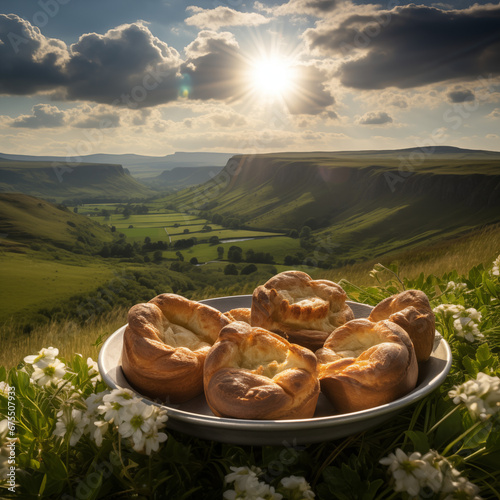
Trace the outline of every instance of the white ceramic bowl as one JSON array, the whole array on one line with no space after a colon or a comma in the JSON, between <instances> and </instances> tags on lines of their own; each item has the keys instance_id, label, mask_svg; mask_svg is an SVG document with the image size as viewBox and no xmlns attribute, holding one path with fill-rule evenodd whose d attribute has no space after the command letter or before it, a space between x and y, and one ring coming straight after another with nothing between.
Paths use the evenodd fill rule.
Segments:
<instances>
[{"instance_id":1,"label":"white ceramic bowl","mask_svg":"<svg viewBox=\"0 0 500 500\"><path fill-rule=\"evenodd\" d=\"M422 399L441 385L450 370L452 359L450 347L437 331L431 359L419 366L419 376L416 388L403 397L390 403L366 410L347 414L335 414L333 407L324 396L320 396L315 414L311 419L293 420L248 420L216 417L209 408L203 395L178 405L165 405L151 400L137 393L128 383L121 369L121 357L123 337L125 325L111 335L104 343L99 354L98 362L101 375L106 384L111 388L128 388L134 391L148 404L154 404L167 410L169 418L166 425L170 428L197 437L223 442L244 445L273 445L294 446L340 438L369 429L389 419L406 407ZM236 296L207 299L202 302L224 312L233 308L250 307L251 295ZM356 317L367 317L372 309L370 305L348 302Z\"/></svg>"}]
</instances>

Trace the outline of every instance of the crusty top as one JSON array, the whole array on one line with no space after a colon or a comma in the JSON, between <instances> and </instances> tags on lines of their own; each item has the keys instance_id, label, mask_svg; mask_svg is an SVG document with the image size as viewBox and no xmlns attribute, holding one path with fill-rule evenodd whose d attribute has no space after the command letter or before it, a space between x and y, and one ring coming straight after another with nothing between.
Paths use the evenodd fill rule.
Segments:
<instances>
[{"instance_id":1,"label":"crusty top","mask_svg":"<svg viewBox=\"0 0 500 500\"><path fill-rule=\"evenodd\" d=\"M286 271L276 275L254 290L251 311L251 324L262 327L285 336L291 341L315 350L321 346L328 335L337 327L354 318L352 311L346 303L347 295L340 285L328 280L314 280L306 273L299 271Z\"/></svg>"},{"instance_id":2,"label":"crusty top","mask_svg":"<svg viewBox=\"0 0 500 500\"><path fill-rule=\"evenodd\" d=\"M315 355L309 350L297 345L291 344L280 336L261 328L253 327L244 322L233 322L221 330L218 340L209 353L205 362L204 375L205 397L215 415L260 419L307 418L313 415L319 391L319 384L317 376L317 361Z\"/></svg>"},{"instance_id":3,"label":"crusty top","mask_svg":"<svg viewBox=\"0 0 500 500\"><path fill-rule=\"evenodd\" d=\"M431 355L434 342L435 332L435 317L426 294L419 290L407 290L397 294L393 295L383 300L374 308L370 314L369 319L375 322L382 320L388 319L402 327L409 335L414 345L417 359L420 362L426 361Z\"/></svg>"}]
</instances>

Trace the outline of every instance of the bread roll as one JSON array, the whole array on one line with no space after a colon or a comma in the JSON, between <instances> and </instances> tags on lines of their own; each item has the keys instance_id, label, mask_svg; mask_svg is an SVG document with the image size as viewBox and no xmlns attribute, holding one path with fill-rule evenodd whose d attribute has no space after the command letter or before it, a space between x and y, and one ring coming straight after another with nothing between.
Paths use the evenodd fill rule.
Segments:
<instances>
[{"instance_id":1,"label":"bread roll","mask_svg":"<svg viewBox=\"0 0 500 500\"><path fill-rule=\"evenodd\" d=\"M327 339L324 346L316 352L319 364L319 377L322 391L340 413L349 413L374 407L391 402L405 395L415 387L418 374L418 367L412 342L406 332L397 324L386 320L375 323L366 319L357 319L349 322L335 330Z\"/></svg>"},{"instance_id":2,"label":"bread roll","mask_svg":"<svg viewBox=\"0 0 500 500\"><path fill-rule=\"evenodd\" d=\"M370 320L376 322L381 320L388 319L402 327L409 335L414 345L417 361L420 362L426 361L430 357L433 348L435 333L435 317L426 294L419 290L407 290L382 300L372 311L369 317Z\"/></svg>"},{"instance_id":3,"label":"bread roll","mask_svg":"<svg viewBox=\"0 0 500 500\"><path fill-rule=\"evenodd\" d=\"M203 392L203 366L207 353L215 342L221 329L230 322L222 313L211 307L185 298L175 294L162 294L145 303L136 305L131 308L128 315L128 324L125 331L122 353L122 369L130 384L142 394L152 398L178 403L188 400Z\"/></svg>"},{"instance_id":4,"label":"bread roll","mask_svg":"<svg viewBox=\"0 0 500 500\"><path fill-rule=\"evenodd\" d=\"M308 348L314 351L322 346L330 333L337 327L354 318L353 312L346 303L347 296L343 289L336 283L326 280L314 280L304 272L298 271L287 271L276 275L254 290L251 308L251 326L258 326L279 334L292 342Z\"/></svg>"},{"instance_id":5,"label":"bread roll","mask_svg":"<svg viewBox=\"0 0 500 500\"><path fill-rule=\"evenodd\" d=\"M260 328L252 327L244 322L234 322L220 330L219 337L207 356L204 371L204 386L206 401L216 416L246 419L301 419L313 417L320 390L318 381L317 360L311 351L300 346L292 344L278 335Z\"/></svg>"},{"instance_id":6,"label":"bread roll","mask_svg":"<svg viewBox=\"0 0 500 500\"><path fill-rule=\"evenodd\" d=\"M249 324L251 323L251 312L250 308L234 308L236 309L231 309L231 310L224 313L225 316L233 322L236 321L241 321L245 322Z\"/></svg>"}]
</instances>

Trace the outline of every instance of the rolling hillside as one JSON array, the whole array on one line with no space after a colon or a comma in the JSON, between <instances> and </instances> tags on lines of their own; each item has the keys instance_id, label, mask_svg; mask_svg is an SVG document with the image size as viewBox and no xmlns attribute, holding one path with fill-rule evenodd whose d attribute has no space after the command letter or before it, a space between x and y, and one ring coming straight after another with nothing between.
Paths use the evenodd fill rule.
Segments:
<instances>
[{"instance_id":1,"label":"rolling hillside","mask_svg":"<svg viewBox=\"0 0 500 500\"><path fill-rule=\"evenodd\" d=\"M388 151L336 152L328 153L282 153L262 155L242 155L233 157L218 176L201 186L183 191L166 199L179 209L207 211L211 214L238 217L250 228L300 230L305 225L310 226L316 239L311 248L327 247L327 259L365 259L458 235L475 228L500 221L500 153L444 147L436 147L432 154L425 154L419 149Z\"/></svg>"},{"instance_id":2,"label":"rolling hillside","mask_svg":"<svg viewBox=\"0 0 500 500\"><path fill-rule=\"evenodd\" d=\"M113 239L111 230L107 227L97 223L86 217L74 213L63 206L53 204L32 196L16 193L2 193L0 197L0 233L2 237L0 241L0 247L8 248L19 247L36 243L45 243L67 249L93 247L100 248L103 242L109 242Z\"/></svg>"},{"instance_id":3,"label":"rolling hillside","mask_svg":"<svg viewBox=\"0 0 500 500\"><path fill-rule=\"evenodd\" d=\"M165 170L160 175L142 180L142 182L153 189L162 190L167 190L172 191L204 183L215 176L221 171L223 167L211 167L207 166L197 167L190 167L176 167L171 170Z\"/></svg>"},{"instance_id":4,"label":"rolling hillside","mask_svg":"<svg viewBox=\"0 0 500 500\"><path fill-rule=\"evenodd\" d=\"M0 160L0 192L18 192L59 202L68 201L73 203L79 201L117 201L129 198L143 198L154 194L151 190L138 182L121 165L101 164L72 164L53 162Z\"/></svg>"}]
</instances>

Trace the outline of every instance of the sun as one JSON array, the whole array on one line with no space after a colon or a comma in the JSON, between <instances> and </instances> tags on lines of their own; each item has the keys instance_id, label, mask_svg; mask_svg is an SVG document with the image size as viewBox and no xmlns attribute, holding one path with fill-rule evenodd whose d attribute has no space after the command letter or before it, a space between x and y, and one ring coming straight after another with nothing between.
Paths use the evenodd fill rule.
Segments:
<instances>
[{"instance_id":1,"label":"sun","mask_svg":"<svg viewBox=\"0 0 500 500\"><path fill-rule=\"evenodd\" d=\"M250 72L250 82L255 92L264 97L276 98L285 96L294 87L294 71L291 62L285 58L276 56L277 57L264 57L260 59L252 61Z\"/></svg>"}]
</instances>

